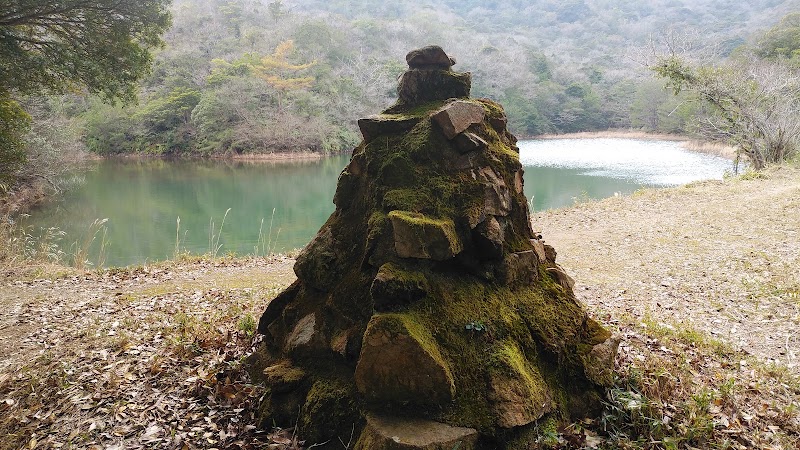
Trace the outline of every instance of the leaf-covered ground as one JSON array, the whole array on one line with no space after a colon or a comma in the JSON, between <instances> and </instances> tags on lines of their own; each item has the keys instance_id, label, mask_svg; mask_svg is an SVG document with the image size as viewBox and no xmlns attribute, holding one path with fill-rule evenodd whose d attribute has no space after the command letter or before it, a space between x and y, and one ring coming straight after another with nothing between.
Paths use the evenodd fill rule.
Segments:
<instances>
[{"instance_id":1,"label":"leaf-covered ground","mask_svg":"<svg viewBox=\"0 0 800 450\"><path fill-rule=\"evenodd\" d=\"M3 284L0 322L0 448L171 448L261 448L269 443L285 449L298 445L290 430L258 431L253 414L262 391L249 383L241 362L253 344L256 321L268 301L293 279L289 258L250 259L183 262L81 275L63 274L54 279L6 279Z\"/></svg>"},{"instance_id":2,"label":"leaf-covered ground","mask_svg":"<svg viewBox=\"0 0 800 450\"><path fill-rule=\"evenodd\" d=\"M604 416L541 433L539 448L674 448L791 449L800 447L800 387L799 376L800 266L800 170L785 168L754 176L636 194L534 215L534 225L559 252L558 261L577 279L576 292L596 317L623 337L617 362L618 383L609 392ZM0 279L0 449L37 448L301 448L303 438L281 429L258 431L253 415L262 391L250 384L241 362L258 337L253 335L256 322L268 301L293 280L292 259L283 257L177 261L136 268L79 273L62 268L7 268Z\"/></svg>"}]
</instances>

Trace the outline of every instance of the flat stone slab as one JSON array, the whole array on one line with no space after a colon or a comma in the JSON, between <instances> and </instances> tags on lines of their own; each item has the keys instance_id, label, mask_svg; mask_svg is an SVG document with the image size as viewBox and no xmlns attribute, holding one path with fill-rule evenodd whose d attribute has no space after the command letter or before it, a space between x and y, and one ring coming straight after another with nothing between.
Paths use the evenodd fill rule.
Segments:
<instances>
[{"instance_id":1,"label":"flat stone slab","mask_svg":"<svg viewBox=\"0 0 800 450\"><path fill-rule=\"evenodd\" d=\"M365 142L369 142L378 136L385 134L393 134L408 131L421 121L420 117L386 114L380 114L358 119L358 125Z\"/></svg>"},{"instance_id":2,"label":"flat stone slab","mask_svg":"<svg viewBox=\"0 0 800 450\"><path fill-rule=\"evenodd\" d=\"M449 103L438 111L433 114L432 118L434 122L438 124L447 138L451 140L464 131L471 125L483 122L485 115L485 111L482 105L466 101L457 100Z\"/></svg>"},{"instance_id":3,"label":"flat stone slab","mask_svg":"<svg viewBox=\"0 0 800 450\"><path fill-rule=\"evenodd\" d=\"M441 47L437 46L427 46L419 49L413 50L407 54L406 59L407 63L411 69L433 69L448 70L455 64L455 60L449 57Z\"/></svg>"},{"instance_id":4,"label":"flat stone slab","mask_svg":"<svg viewBox=\"0 0 800 450\"><path fill-rule=\"evenodd\" d=\"M454 450L474 450L478 437L477 430L470 428L456 427L437 422L418 419L413 419L390 417L384 417L368 414L366 426L354 448L358 450Z\"/></svg>"}]
</instances>

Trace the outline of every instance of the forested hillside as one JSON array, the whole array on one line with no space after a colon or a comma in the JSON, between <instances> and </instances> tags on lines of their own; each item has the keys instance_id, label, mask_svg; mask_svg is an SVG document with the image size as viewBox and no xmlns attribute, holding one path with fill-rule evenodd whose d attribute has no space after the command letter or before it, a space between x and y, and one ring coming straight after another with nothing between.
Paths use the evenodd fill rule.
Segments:
<instances>
[{"instance_id":1,"label":"forested hillside","mask_svg":"<svg viewBox=\"0 0 800 450\"><path fill-rule=\"evenodd\" d=\"M173 26L165 37L166 45L157 55L153 72L142 84L137 106L108 106L93 98L79 96L65 113L78 118L84 127L83 138L89 149L100 154L131 152L155 154L228 154L307 150L330 153L349 149L360 139L354 122L358 117L381 110L392 102L396 77L404 70L404 55L410 49L429 44L439 44L458 60L455 70L473 72L473 94L493 98L506 106L514 133L525 136L618 128L632 128L671 133L689 133L696 104L667 90L633 55L647 46L650 39L675 31L700 34L706 42L719 44L723 56L772 26L799 4L795 1L759 0L744 2L730 0L524 1L515 0L479 1L431 0L427 1L285 0L176 0L173 4Z\"/></svg>"}]
</instances>

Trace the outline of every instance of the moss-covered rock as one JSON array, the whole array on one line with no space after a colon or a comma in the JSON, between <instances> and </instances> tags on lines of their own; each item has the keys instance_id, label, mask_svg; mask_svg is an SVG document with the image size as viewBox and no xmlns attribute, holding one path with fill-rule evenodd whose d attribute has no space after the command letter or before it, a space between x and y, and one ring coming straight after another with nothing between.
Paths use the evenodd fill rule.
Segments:
<instances>
[{"instance_id":1,"label":"moss-covered rock","mask_svg":"<svg viewBox=\"0 0 800 450\"><path fill-rule=\"evenodd\" d=\"M514 341L504 341L499 344L492 355L494 366L489 372L489 397L494 409L497 426L504 428L511 428L529 424L555 409L552 392L539 370L531 364L529 360Z\"/></svg>"},{"instance_id":2,"label":"moss-covered rock","mask_svg":"<svg viewBox=\"0 0 800 450\"><path fill-rule=\"evenodd\" d=\"M349 442L354 430L362 428L364 421L360 415L352 382L338 378L331 378L319 377L311 387L301 408L298 426L299 433L306 439L317 443L331 440L335 440L337 444Z\"/></svg>"},{"instance_id":3,"label":"moss-covered rock","mask_svg":"<svg viewBox=\"0 0 800 450\"><path fill-rule=\"evenodd\" d=\"M359 127L365 142L369 142L380 135L405 132L411 129L420 121L420 117L411 115L385 114L380 114L357 120Z\"/></svg>"},{"instance_id":4,"label":"moss-covered rock","mask_svg":"<svg viewBox=\"0 0 800 450\"><path fill-rule=\"evenodd\" d=\"M393 263L388 263L381 266L370 288L370 292L373 302L373 306L376 312L382 312L400 309L413 302L427 296L428 284L423 273L402 268Z\"/></svg>"},{"instance_id":5,"label":"moss-covered rock","mask_svg":"<svg viewBox=\"0 0 800 450\"><path fill-rule=\"evenodd\" d=\"M456 231L453 219L437 219L426 217L422 214L404 211L391 211L388 216L391 221L393 230L395 249L399 258L410 258L431 259L439 261L453 258L462 251L463 246Z\"/></svg>"},{"instance_id":6,"label":"moss-covered rock","mask_svg":"<svg viewBox=\"0 0 800 450\"><path fill-rule=\"evenodd\" d=\"M432 114L431 118L441 129L447 138L451 140L468 129L473 124L481 123L485 117L485 109L482 105L466 101L461 101L457 100L447 104L439 110Z\"/></svg>"},{"instance_id":7,"label":"moss-covered rock","mask_svg":"<svg viewBox=\"0 0 800 450\"><path fill-rule=\"evenodd\" d=\"M288 426L298 422L302 438L321 448L339 448L341 442L359 436L357 448L453 449L450 432L466 433L462 448L495 449L516 448L542 420L567 420L595 413L611 377L616 344L611 335L592 319L574 297L571 278L555 263L555 251L532 231L515 137L506 130L507 119L501 105L486 99L469 99L469 75L451 72L447 55L434 48L408 55L413 64L401 80L398 102L380 115L361 122L365 138L342 173L335 196L336 209L294 265L298 280L269 304L257 327L265 337L259 351L250 360L253 376L269 388L260 410L262 423ZM385 436L393 430L406 430L409 423L423 424L444 432L440 438L399 443ZM433 116L449 107L469 112L467 119L443 128Z\"/></svg>"},{"instance_id":8,"label":"moss-covered rock","mask_svg":"<svg viewBox=\"0 0 800 450\"><path fill-rule=\"evenodd\" d=\"M471 73L458 73L447 70L432 68L434 69L412 69L404 73L401 77L398 89L398 105L403 107L452 98L465 98L469 96L471 85ZM397 110L389 110L393 112Z\"/></svg>"},{"instance_id":9,"label":"moss-covered rock","mask_svg":"<svg viewBox=\"0 0 800 450\"><path fill-rule=\"evenodd\" d=\"M451 370L443 358L434 337L409 314L376 314L371 320L365 333L360 357L355 372L355 379L358 390L368 403L383 405L389 404L438 405L450 403L455 395L455 387Z\"/></svg>"},{"instance_id":10,"label":"moss-covered rock","mask_svg":"<svg viewBox=\"0 0 800 450\"><path fill-rule=\"evenodd\" d=\"M282 393L294 390L306 379L306 373L301 369L293 366L289 360L284 360L270 366L263 370L263 379L270 385L273 392L278 393Z\"/></svg>"}]
</instances>

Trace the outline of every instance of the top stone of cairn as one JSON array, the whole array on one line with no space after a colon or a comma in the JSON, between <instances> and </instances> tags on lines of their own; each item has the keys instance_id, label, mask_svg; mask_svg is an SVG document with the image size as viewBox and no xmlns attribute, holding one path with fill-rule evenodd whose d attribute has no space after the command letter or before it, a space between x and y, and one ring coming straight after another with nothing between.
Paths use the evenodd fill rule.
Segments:
<instances>
[{"instance_id":1,"label":"top stone of cairn","mask_svg":"<svg viewBox=\"0 0 800 450\"><path fill-rule=\"evenodd\" d=\"M410 69L433 70L449 70L456 62L453 58L449 57L441 47L432 45L413 50L406 55L406 60Z\"/></svg>"}]
</instances>

